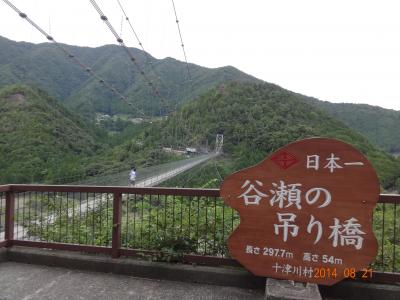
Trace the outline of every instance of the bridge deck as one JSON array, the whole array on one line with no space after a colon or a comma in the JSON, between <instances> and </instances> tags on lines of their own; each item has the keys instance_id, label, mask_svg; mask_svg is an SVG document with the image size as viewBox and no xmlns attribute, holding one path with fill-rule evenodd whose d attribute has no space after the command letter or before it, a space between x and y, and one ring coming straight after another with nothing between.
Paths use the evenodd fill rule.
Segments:
<instances>
[{"instance_id":1,"label":"bridge deck","mask_svg":"<svg viewBox=\"0 0 400 300\"><path fill-rule=\"evenodd\" d=\"M139 168L137 174L137 182L136 186L144 187L145 186L153 186L173 177L210 159L217 155L213 153L207 155L203 155L192 158L176 161L146 168ZM128 186L128 181L129 169L116 173L95 177L74 183L72 184L85 185L97 185Z\"/></svg>"}]
</instances>

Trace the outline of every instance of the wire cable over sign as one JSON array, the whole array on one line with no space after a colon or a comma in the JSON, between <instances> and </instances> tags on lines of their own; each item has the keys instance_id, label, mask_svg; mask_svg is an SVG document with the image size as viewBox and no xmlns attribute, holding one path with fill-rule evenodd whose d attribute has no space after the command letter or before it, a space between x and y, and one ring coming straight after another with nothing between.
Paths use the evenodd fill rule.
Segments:
<instances>
[{"instance_id":1,"label":"wire cable over sign","mask_svg":"<svg viewBox=\"0 0 400 300\"><path fill-rule=\"evenodd\" d=\"M144 118L146 117L144 113L130 102L128 101L126 96L125 96L112 85L99 76L89 67L82 62L64 46L56 41L55 39L32 20L24 13L20 10L8 0L1 0L4 2L11 8L16 12L17 12L20 17L24 19L36 29L43 35L59 49L69 58L76 64L79 66L89 74L95 78L104 86L110 91L114 94L118 96L120 100L124 101L127 105L136 111L140 116Z\"/></svg>"}]
</instances>

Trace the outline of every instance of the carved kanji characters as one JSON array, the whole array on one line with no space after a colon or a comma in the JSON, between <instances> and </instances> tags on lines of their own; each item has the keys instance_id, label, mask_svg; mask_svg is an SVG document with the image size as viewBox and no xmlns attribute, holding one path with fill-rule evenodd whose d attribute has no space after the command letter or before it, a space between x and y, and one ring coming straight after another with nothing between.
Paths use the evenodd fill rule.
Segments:
<instances>
[{"instance_id":1,"label":"carved kanji characters","mask_svg":"<svg viewBox=\"0 0 400 300\"><path fill-rule=\"evenodd\" d=\"M267 195L263 193L256 188L254 184L252 184L250 180L246 180L242 186L241 188L243 189L248 186L247 190L238 197L239 198L243 197L245 202L245 205L259 205L261 199L265 197L267 197ZM257 180L255 180L255 184L261 187L263 186L263 183Z\"/></svg>"},{"instance_id":2,"label":"carved kanji characters","mask_svg":"<svg viewBox=\"0 0 400 300\"><path fill-rule=\"evenodd\" d=\"M294 222L295 218L296 220L296 215L292 213L277 213L278 219L279 222L284 224L278 225L279 224L274 224L275 231L274 231L276 235L280 235L279 234L281 228L283 232L283 241L286 242L289 234L293 237L296 237L298 234L299 228L298 226L294 224L290 224L290 222Z\"/></svg>"},{"instance_id":3,"label":"carved kanji characters","mask_svg":"<svg viewBox=\"0 0 400 300\"><path fill-rule=\"evenodd\" d=\"M359 251L362 247L364 238L361 236L367 234L361 230L361 225L358 223L354 223L358 221L356 218L351 218L345 221L344 224L340 224L339 218L334 218L334 225L330 226L332 232L328 239L332 239L332 243L333 247L337 247L340 242L340 246L344 246L353 245Z\"/></svg>"}]
</instances>

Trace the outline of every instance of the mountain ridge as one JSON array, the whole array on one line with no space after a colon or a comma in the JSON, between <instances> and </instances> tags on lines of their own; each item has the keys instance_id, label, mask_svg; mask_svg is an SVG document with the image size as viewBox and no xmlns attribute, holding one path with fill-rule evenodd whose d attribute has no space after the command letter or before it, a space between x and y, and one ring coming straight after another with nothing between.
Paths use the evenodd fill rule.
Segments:
<instances>
[{"instance_id":1,"label":"mountain ridge","mask_svg":"<svg viewBox=\"0 0 400 300\"><path fill-rule=\"evenodd\" d=\"M0 170L0 182L11 183L47 181L59 177L74 173L81 168L82 158L93 156L103 147L98 141L95 132L90 128L76 115L63 107L43 91L27 86L9 86L0 90Z\"/></svg>"},{"instance_id":2,"label":"mountain ridge","mask_svg":"<svg viewBox=\"0 0 400 300\"><path fill-rule=\"evenodd\" d=\"M122 92L133 105L150 117L164 115L213 88L222 87L232 81L241 82L253 82L262 83L263 81L244 73L232 66L227 66L213 69L190 64L193 87L187 79L186 64L173 58L157 59L139 49L131 48L137 58L138 63L145 66L146 71L167 102L166 104L153 94L126 55L118 45L106 45L99 47L83 47L63 45L98 74ZM99 83L78 66L70 62L67 57L52 44L47 43L35 44L24 42L16 42L0 37L0 86L17 83L24 83L44 89L50 94L72 110L81 114L85 119L95 122L97 114L130 114L137 117L137 111L128 106ZM361 104L337 104L302 95L294 92L287 91L319 108L366 136L372 142L389 153L400 153L400 112ZM145 63L148 58L153 64L153 68ZM152 68L156 69L157 75L153 73ZM268 83L282 89L279 85ZM163 79L158 80L158 75Z\"/></svg>"},{"instance_id":3,"label":"mountain ridge","mask_svg":"<svg viewBox=\"0 0 400 300\"><path fill-rule=\"evenodd\" d=\"M114 114L129 111L129 107L115 97L98 83L96 79L89 77L79 66L70 63L67 57L53 44L46 43L34 44L16 42L0 37L0 49L12 49L12 57L5 55L0 56L0 86L18 83L25 83L37 86L45 90L69 107L82 113L87 116L92 116L96 112ZM134 55L138 64L142 67L147 76L157 87L160 93L166 100L170 106L176 106L205 91L222 83L233 80L242 81L253 81L258 79L242 72L231 66L212 69L189 63L192 79L191 84L186 77L186 64L172 58L156 59L147 53L135 48L130 48ZM128 58L119 45L107 45L95 48L63 45L86 65L93 69L96 73L124 94L128 100L149 114L159 114L160 99L156 98L132 63L128 63ZM147 60L151 61L153 67L148 66ZM158 80L157 76L162 77L162 81ZM19 51L14 51L20 47ZM155 74L152 69L156 70Z\"/></svg>"},{"instance_id":4,"label":"mountain ridge","mask_svg":"<svg viewBox=\"0 0 400 300\"><path fill-rule=\"evenodd\" d=\"M367 137L373 143L388 152L393 154L400 153L400 111L384 108L375 105L352 103L332 103L328 101L323 101L313 98L309 98L308 101L317 107L328 113L332 117L341 121L348 126Z\"/></svg>"},{"instance_id":5,"label":"mountain ridge","mask_svg":"<svg viewBox=\"0 0 400 300\"><path fill-rule=\"evenodd\" d=\"M184 104L179 111L171 116L160 128L154 127L146 134L156 141L162 141L167 145L173 143L176 136L181 138L184 144L201 146L207 144L213 148L216 133L224 133L224 151L233 159L228 168L230 172L254 165L279 148L296 140L311 137L322 137L335 138L350 143L367 156L376 169L380 178L382 186L386 188L391 188L400 182L400 161L372 145L365 137L351 129L342 122L332 117L327 113L291 92L274 85L266 83L231 83L222 91L215 89L204 94L197 99Z\"/></svg>"}]
</instances>

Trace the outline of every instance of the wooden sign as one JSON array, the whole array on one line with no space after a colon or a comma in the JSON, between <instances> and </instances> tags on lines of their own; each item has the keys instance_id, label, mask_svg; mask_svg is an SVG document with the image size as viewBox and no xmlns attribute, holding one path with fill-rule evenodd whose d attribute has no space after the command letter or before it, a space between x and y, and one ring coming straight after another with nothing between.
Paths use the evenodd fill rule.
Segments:
<instances>
[{"instance_id":1,"label":"wooden sign","mask_svg":"<svg viewBox=\"0 0 400 300\"><path fill-rule=\"evenodd\" d=\"M313 138L294 142L280 149L256 166L242 170L229 176L221 185L221 195L226 203L240 213L240 224L230 237L228 243L230 254L255 275L328 285L334 284L344 278L353 276L354 272L368 267L377 254L377 242L372 230L373 211L379 197L380 189L378 178L371 164L360 152L350 145L338 140L322 138Z\"/></svg>"}]
</instances>

